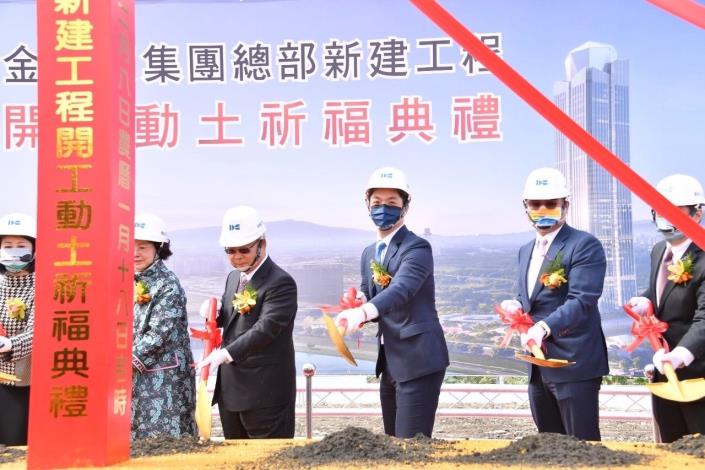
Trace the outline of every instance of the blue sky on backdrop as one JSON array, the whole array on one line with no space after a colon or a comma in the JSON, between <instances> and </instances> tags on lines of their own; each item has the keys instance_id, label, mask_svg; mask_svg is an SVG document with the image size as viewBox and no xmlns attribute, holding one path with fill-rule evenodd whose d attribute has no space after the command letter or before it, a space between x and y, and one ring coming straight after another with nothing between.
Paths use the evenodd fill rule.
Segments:
<instances>
[{"instance_id":1,"label":"blue sky on backdrop","mask_svg":"<svg viewBox=\"0 0 705 470\"><path fill-rule=\"evenodd\" d=\"M524 178L531 168L554 165L553 128L490 74L467 78L459 69L454 74L425 76L412 74L405 80L368 80L330 83L317 75L307 83L215 84L190 85L185 82L159 87L138 81L137 102L171 101L182 114L180 145L173 151L138 150L137 159L137 206L161 214L172 228L217 225L226 207L248 203L259 208L267 220L294 219L341 227L372 228L362 203L362 189L372 169L388 164L407 171L414 197L408 223L416 231L428 226L440 234L504 233L529 229L519 201ZM673 172L691 173L705 183L705 61L699 59L705 49L705 33L641 0L525 1L446 0L441 2L474 32L502 32L504 59L549 97L555 81L564 79L564 59L569 51L587 41L610 43L630 62L631 158L632 167L652 183ZM186 67L186 43L224 43L229 52L239 40L248 43L260 40L276 46L286 40L313 40L320 46L331 39L366 41L394 36L414 40L446 36L406 0L294 0L265 2L137 2L136 52L139 57L151 41L179 45L181 66ZM321 104L324 99L372 98L373 147L333 149L321 142ZM487 91L501 95L503 141L460 145L451 137L450 98ZM259 143L259 103L268 100L291 100L305 98L309 117L303 128L302 149L269 150ZM383 139L389 119L389 104L413 93L432 103L437 139L429 146L410 138L394 147ZM34 212L36 183L36 157L29 151L1 153L4 197L0 198L0 213L18 210ZM34 8L31 2L0 3L0 56L5 57L22 41L36 51ZM245 148L197 148L194 141L213 132L197 125L198 114L213 114L215 100L225 100L228 112L242 115L243 124L232 128L234 134L246 136ZM35 103L37 90L31 86L4 86L0 84L0 103ZM409 64L426 63L427 52L410 47ZM634 219L648 218L647 207L634 198ZM459 51L456 45L442 57L457 63ZM137 73L144 65L138 57Z\"/></svg>"}]
</instances>

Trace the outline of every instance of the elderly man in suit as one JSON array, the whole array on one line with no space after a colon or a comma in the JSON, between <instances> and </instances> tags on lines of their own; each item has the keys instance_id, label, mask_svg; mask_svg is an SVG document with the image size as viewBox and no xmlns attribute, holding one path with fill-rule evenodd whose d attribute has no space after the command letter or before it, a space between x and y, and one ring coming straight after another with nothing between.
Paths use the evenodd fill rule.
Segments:
<instances>
[{"instance_id":1,"label":"elderly man in suit","mask_svg":"<svg viewBox=\"0 0 705 470\"><path fill-rule=\"evenodd\" d=\"M336 317L336 323L350 333L359 329L366 321L378 322L378 352L376 375L381 376L380 393L385 433L392 436L409 438L421 433L431 437L442 382L449 362L448 350L435 306L435 294L432 251L428 242L407 229L404 222L411 198L406 176L399 169L386 167L375 171L368 182L365 199L370 216L377 228L378 241L364 249L361 258L361 289L365 302L361 307L345 310Z\"/></svg>"},{"instance_id":2,"label":"elderly man in suit","mask_svg":"<svg viewBox=\"0 0 705 470\"><path fill-rule=\"evenodd\" d=\"M653 362L659 373L655 374L655 381L666 381L663 372L663 362L670 362L680 379L705 378L705 256L701 247L696 245L668 221L652 211L653 222L665 238L653 247L651 254L651 273L648 287L642 296L631 299L630 303L635 310L642 314L655 306L655 316L670 326L664 334L670 353L661 349L654 354ZM705 433L705 399L684 403L667 400L653 395L652 406L662 443L672 442L687 434ZM659 192L697 223L702 222L705 197L702 185L693 177L676 173L664 179L656 185Z\"/></svg>"},{"instance_id":3,"label":"elderly man in suit","mask_svg":"<svg viewBox=\"0 0 705 470\"><path fill-rule=\"evenodd\" d=\"M223 328L223 342L221 348L214 351L198 365L219 366L213 400L218 405L225 439L272 438L290 438L294 437L295 375L295 356L292 335L297 307L297 287L294 279L268 257L264 222L252 207L239 206L227 210L223 220L220 241L234 270L228 276L217 320L218 326ZM208 307L205 302L201 314Z\"/></svg>"},{"instance_id":4,"label":"elderly man in suit","mask_svg":"<svg viewBox=\"0 0 705 470\"><path fill-rule=\"evenodd\" d=\"M536 238L519 250L519 279L517 300L504 300L501 307L508 311L522 310L529 313L535 324L521 338L522 345L528 348L533 341L544 349L547 357L565 359L576 363L568 367L551 369L530 365L529 370L529 398L532 415L539 432L551 432L571 435L584 440L600 440L598 398L602 376L608 373L607 351L597 302L601 295L606 269L604 249L595 237L585 232L574 229L565 223L569 201L569 193L564 175L552 168L542 168L529 173L524 190L523 197L526 212L536 231Z\"/></svg>"}]
</instances>

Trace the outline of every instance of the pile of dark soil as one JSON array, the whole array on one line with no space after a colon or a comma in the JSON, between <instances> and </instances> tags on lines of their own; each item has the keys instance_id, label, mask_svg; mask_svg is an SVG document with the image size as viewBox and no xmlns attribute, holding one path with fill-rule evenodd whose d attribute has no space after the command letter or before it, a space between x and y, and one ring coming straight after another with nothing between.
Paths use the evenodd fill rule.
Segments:
<instances>
[{"instance_id":1,"label":"pile of dark soil","mask_svg":"<svg viewBox=\"0 0 705 470\"><path fill-rule=\"evenodd\" d=\"M685 436L672 443L668 444L668 449L675 452L683 453L700 458L705 458L705 436L700 434L694 434Z\"/></svg>"},{"instance_id":2,"label":"pile of dark soil","mask_svg":"<svg viewBox=\"0 0 705 470\"><path fill-rule=\"evenodd\" d=\"M582 441L574 437L560 434L546 433L541 433L522 438L505 447L482 453L477 452L472 454L453 457L447 460L459 463L490 463L504 465L534 465L557 466L568 468L577 466L606 467L627 466L633 464L641 463L646 457L639 454L622 451L611 450L599 443L593 443Z\"/></svg>"},{"instance_id":3,"label":"pile of dark soil","mask_svg":"<svg viewBox=\"0 0 705 470\"><path fill-rule=\"evenodd\" d=\"M0 464L14 462L26 459L26 452L25 450L10 448L0 444Z\"/></svg>"},{"instance_id":4,"label":"pile of dark soil","mask_svg":"<svg viewBox=\"0 0 705 470\"><path fill-rule=\"evenodd\" d=\"M131 443L131 450L130 454L131 458L182 453L190 453L207 452L220 444L209 440L201 441L196 437L189 436L175 437L167 435L162 436L135 440Z\"/></svg>"},{"instance_id":5,"label":"pile of dark soil","mask_svg":"<svg viewBox=\"0 0 705 470\"><path fill-rule=\"evenodd\" d=\"M361 463L370 462L379 463L392 462L399 463L430 462L435 460L433 456L438 451L452 448L452 444L445 441L437 440L420 435L412 439L400 439L380 434L373 433L366 429L357 427L348 427L340 431L329 434L320 441L285 449L271 456L284 466L302 466L307 467L335 463Z\"/></svg>"}]
</instances>

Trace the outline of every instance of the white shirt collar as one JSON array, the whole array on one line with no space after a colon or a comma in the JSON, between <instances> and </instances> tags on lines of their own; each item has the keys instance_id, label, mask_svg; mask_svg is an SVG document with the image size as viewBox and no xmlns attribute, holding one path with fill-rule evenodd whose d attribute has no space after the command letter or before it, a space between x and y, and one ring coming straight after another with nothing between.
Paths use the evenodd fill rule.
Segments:
<instances>
[{"instance_id":1,"label":"white shirt collar","mask_svg":"<svg viewBox=\"0 0 705 470\"><path fill-rule=\"evenodd\" d=\"M384 242L387 248L389 246L393 238L400 229L406 225L402 223L402 225L383 238L377 240Z\"/></svg>"},{"instance_id":2,"label":"white shirt collar","mask_svg":"<svg viewBox=\"0 0 705 470\"><path fill-rule=\"evenodd\" d=\"M265 254L264 258L263 258L261 263L253 270L248 273L245 273L245 278L247 281L249 283L254 275L262 266L266 261L268 258L268 254ZM241 278L242 280L242 276L241 274Z\"/></svg>"},{"instance_id":3,"label":"white shirt collar","mask_svg":"<svg viewBox=\"0 0 705 470\"><path fill-rule=\"evenodd\" d=\"M538 246L539 242L543 239L547 240L546 251L550 247L552 243L560 232L565 226L565 222L559 229L549 233L546 235L542 235L537 232L536 237L535 246Z\"/></svg>"},{"instance_id":4,"label":"white shirt collar","mask_svg":"<svg viewBox=\"0 0 705 470\"><path fill-rule=\"evenodd\" d=\"M682 258L692 242L691 238L687 240L676 246L672 246L668 241L667 246L672 250L673 256L673 260L676 261Z\"/></svg>"}]
</instances>

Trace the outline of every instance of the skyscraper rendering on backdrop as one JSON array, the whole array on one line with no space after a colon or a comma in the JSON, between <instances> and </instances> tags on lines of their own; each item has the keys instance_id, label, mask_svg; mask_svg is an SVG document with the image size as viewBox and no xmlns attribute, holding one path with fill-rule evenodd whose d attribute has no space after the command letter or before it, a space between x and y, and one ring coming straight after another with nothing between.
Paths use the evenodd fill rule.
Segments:
<instances>
[{"instance_id":1,"label":"skyscraper rendering on backdrop","mask_svg":"<svg viewBox=\"0 0 705 470\"><path fill-rule=\"evenodd\" d=\"M558 131L556 137L557 168L567 176L571 192L571 203L568 220L572 226L590 232L600 240L604 247L607 259L607 269L604 288L600 306L603 313L618 309L636 293L636 282L633 244L631 195L628 190L590 157ZM630 164L629 119L629 72L627 59L618 59L616 50L612 45L587 42L569 52L565 62L566 80L554 83L554 103L594 137L626 163Z\"/></svg>"}]
</instances>

